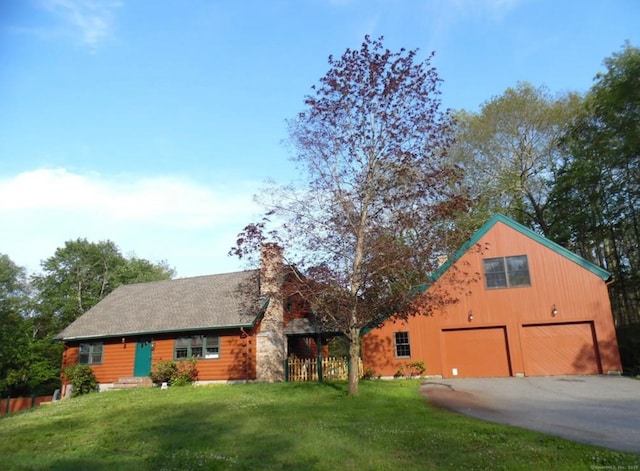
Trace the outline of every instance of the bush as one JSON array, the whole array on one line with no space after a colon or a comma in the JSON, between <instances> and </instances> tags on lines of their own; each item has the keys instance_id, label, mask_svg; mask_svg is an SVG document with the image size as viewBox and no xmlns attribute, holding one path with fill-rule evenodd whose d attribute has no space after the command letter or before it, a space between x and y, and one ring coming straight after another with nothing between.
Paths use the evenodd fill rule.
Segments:
<instances>
[{"instance_id":1,"label":"bush","mask_svg":"<svg viewBox=\"0 0 640 471\"><path fill-rule=\"evenodd\" d=\"M169 383L174 374L178 371L178 367L176 363L170 360L166 360L157 363L153 366L151 371L150 376L153 382L157 384L166 382Z\"/></svg>"},{"instance_id":2,"label":"bush","mask_svg":"<svg viewBox=\"0 0 640 471\"><path fill-rule=\"evenodd\" d=\"M195 359L176 362L169 360L159 362L154 365L150 377L154 383L167 383L172 386L183 386L191 384L197 379L198 373L196 366L197 360Z\"/></svg>"},{"instance_id":3,"label":"bush","mask_svg":"<svg viewBox=\"0 0 640 471\"><path fill-rule=\"evenodd\" d=\"M64 369L64 375L73 386L72 391L72 397L75 397L97 391L98 383L94 373L91 367L87 365L74 365Z\"/></svg>"},{"instance_id":4,"label":"bush","mask_svg":"<svg viewBox=\"0 0 640 471\"><path fill-rule=\"evenodd\" d=\"M410 377L419 376L423 374L426 369L425 363L422 361L416 361L412 362L407 365L410 369Z\"/></svg>"},{"instance_id":5,"label":"bush","mask_svg":"<svg viewBox=\"0 0 640 471\"><path fill-rule=\"evenodd\" d=\"M170 386L184 386L192 384L196 379L197 381L198 371L196 367L197 360L195 358L190 360L180 361L178 364L177 371L172 377L170 381Z\"/></svg>"}]
</instances>

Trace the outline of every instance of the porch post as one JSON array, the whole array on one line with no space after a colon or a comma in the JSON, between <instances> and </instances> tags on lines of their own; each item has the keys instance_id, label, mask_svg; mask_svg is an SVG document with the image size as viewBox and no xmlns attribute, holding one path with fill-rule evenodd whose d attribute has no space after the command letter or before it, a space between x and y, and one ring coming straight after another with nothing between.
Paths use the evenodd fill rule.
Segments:
<instances>
[{"instance_id":1,"label":"porch post","mask_svg":"<svg viewBox=\"0 0 640 471\"><path fill-rule=\"evenodd\" d=\"M317 354L317 358L318 381L321 382L323 381L322 360L322 339L320 334L319 333L316 339Z\"/></svg>"}]
</instances>

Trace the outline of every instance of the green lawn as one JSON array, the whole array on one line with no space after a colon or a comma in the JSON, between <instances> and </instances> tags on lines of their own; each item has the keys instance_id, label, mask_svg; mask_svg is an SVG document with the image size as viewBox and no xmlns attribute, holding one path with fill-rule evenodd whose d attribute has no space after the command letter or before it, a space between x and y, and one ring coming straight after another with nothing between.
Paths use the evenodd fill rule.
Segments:
<instances>
[{"instance_id":1,"label":"green lawn","mask_svg":"<svg viewBox=\"0 0 640 471\"><path fill-rule=\"evenodd\" d=\"M215 469L249 470L264 469L295 470L408 470L417 469L512 470L516 469L549 470L638 469L640 456L575 443L529 431L482 422L429 406L418 392L418 381L362 381L360 396L346 397L346 383L310 383L257 384L116 391L70 399L0 419L0 470L174 470Z\"/></svg>"}]
</instances>

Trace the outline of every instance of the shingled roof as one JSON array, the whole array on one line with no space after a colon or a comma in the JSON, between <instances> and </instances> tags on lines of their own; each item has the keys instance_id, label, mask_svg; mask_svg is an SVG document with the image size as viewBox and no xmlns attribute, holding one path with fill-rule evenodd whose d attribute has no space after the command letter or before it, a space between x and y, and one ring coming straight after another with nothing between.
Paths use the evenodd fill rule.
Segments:
<instances>
[{"instance_id":1,"label":"shingled roof","mask_svg":"<svg viewBox=\"0 0 640 471\"><path fill-rule=\"evenodd\" d=\"M60 339L67 340L87 338L94 338L203 329L248 326L254 325L263 303L259 301L257 274L256 270L230 273L120 286L56 336ZM255 295L249 293L254 290Z\"/></svg>"}]
</instances>

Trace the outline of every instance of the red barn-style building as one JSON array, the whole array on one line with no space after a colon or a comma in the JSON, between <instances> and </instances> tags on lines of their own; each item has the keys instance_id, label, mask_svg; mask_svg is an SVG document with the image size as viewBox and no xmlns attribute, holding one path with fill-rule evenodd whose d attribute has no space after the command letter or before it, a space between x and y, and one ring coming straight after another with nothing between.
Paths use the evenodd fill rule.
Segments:
<instances>
[{"instance_id":1,"label":"red barn-style building","mask_svg":"<svg viewBox=\"0 0 640 471\"><path fill-rule=\"evenodd\" d=\"M426 367L425 375L447 378L599 374L618 374L622 371L607 287L610 277L609 273L503 215L495 215L452 257L435 274L435 281L426 289L456 294L457 302L436 309L432 315L410 317L406 320L388 319L363 334L363 367L377 376L388 377L411 370L411 363L423 362ZM459 284L461 273L469 274L465 283Z\"/></svg>"}]
</instances>

